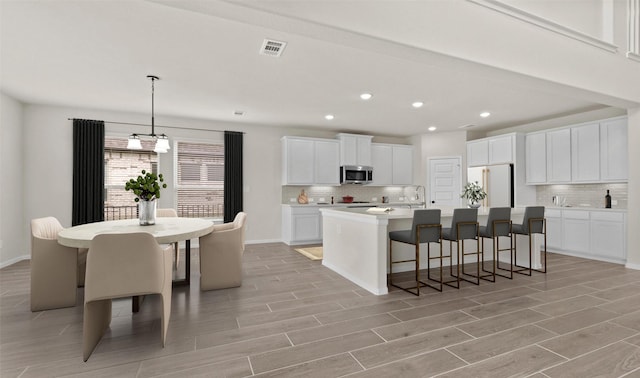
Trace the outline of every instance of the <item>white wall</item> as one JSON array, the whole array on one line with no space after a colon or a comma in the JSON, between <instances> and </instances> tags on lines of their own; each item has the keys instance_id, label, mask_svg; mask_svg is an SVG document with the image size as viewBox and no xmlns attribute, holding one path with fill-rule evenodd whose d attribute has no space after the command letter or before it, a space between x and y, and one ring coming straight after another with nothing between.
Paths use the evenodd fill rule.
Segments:
<instances>
[{"instance_id":1,"label":"white wall","mask_svg":"<svg viewBox=\"0 0 640 378\"><path fill-rule=\"evenodd\" d=\"M19 237L27 235L27 227L22 209L23 199L23 187L22 142L23 104L0 92L0 267L4 267L24 258L29 255L28 244L23 243L26 239Z\"/></svg>"},{"instance_id":2,"label":"white wall","mask_svg":"<svg viewBox=\"0 0 640 378\"><path fill-rule=\"evenodd\" d=\"M640 166L638 163L640 160L640 150L637 145L640 140L640 107L628 110L628 135L629 171L628 190L627 237L627 267L635 269L640 269L640 233L637 231L640 230L640 195Z\"/></svg>"}]
</instances>

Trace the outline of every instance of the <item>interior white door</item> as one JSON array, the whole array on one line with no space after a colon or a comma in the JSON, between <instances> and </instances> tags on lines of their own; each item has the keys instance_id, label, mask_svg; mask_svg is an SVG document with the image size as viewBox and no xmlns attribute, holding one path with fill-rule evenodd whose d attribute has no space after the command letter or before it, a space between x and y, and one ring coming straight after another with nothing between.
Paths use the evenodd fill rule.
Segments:
<instances>
[{"instance_id":1,"label":"interior white door","mask_svg":"<svg viewBox=\"0 0 640 378\"><path fill-rule=\"evenodd\" d=\"M456 157L450 158L430 158L428 162L429 171L427 173L427 179L429 187L429 204L436 207L443 206L460 206L461 180L461 157Z\"/></svg>"}]
</instances>

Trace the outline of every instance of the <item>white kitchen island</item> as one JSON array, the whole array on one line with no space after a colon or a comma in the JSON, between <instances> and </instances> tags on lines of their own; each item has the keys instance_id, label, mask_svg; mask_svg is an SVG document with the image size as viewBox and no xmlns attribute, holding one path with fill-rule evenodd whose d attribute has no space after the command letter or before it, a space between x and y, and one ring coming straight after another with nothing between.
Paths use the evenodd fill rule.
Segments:
<instances>
[{"instance_id":1,"label":"white kitchen island","mask_svg":"<svg viewBox=\"0 0 640 378\"><path fill-rule=\"evenodd\" d=\"M369 213L366 208L321 208L323 227L323 265L329 268L367 290L377 295L388 294L387 275L389 268L388 246L389 242L388 235L389 231L410 229L412 221L414 209L396 208L387 213ZM517 260L519 265L528 266L528 237L520 235L516 238L518 253ZM394 260L405 260L414 257L414 246L398 243L394 247ZM539 249L542 244L542 236L538 234L534 239L533 267L538 270L541 266ZM441 220L443 228L450 227L453 209L442 209ZM524 208L512 209L512 222L519 223L523 220ZM394 272L413 270L416 265L412 263L394 264ZM486 225L488 210L479 209L478 220L481 226ZM485 241L485 259L492 260L492 244L490 240ZM426 268L426 244L421 249L420 268ZM443 242L443 253L448 256L449 242ZM475 242L465 242L465 249L475 248ZM432 253L438 248L435 244L432 247ZM505 238L504 247L509 242Z\"/></svg>"}]
</instances>

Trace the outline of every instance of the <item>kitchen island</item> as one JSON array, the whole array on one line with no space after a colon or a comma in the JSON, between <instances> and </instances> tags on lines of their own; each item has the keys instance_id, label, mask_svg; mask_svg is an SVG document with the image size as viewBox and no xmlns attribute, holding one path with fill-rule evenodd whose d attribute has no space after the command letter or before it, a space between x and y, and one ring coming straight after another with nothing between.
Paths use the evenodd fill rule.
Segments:
<instances>
[{"instance_id":1,"label":"kitchen island","mask_svg":"<svg viewBox=\"0 0 640 378\"><path fill-rule=\"evenodd\" d=\"M323 227L323 265L329 268L374 294L379 295L388 294L387 275L389 268L388 245L389 247L388 232L396 230L411 229L414 209L396 208L387 213L369 213L366 208L321 208ZM517 261L519 265L528 266L528 236L518 235L516 239L518 252ZM412 258L415 254L415 247L397 242L394 246L394 260L404 260ZM542 236L538 234L534 239L533 269L541 268L540 249L542 242ZM453 208L441 209L441 221L443 228L450 227ZM524 208L512 209L512 222L521 223L524 213ZM394 272L414 270L415 263L394 264ZM492 243L488 238L485 243L485 260L492 259ZM478 221L481 226L486 225L488 210L479 209ZM426 268L426 245L421 250L420 266ZM449 242L443 242L443 254L449 255ZM466 242L465 249L470 250L476 246L475 242ZM509 242L505 239L505 246Z\"/></svg>"}]
</instances>

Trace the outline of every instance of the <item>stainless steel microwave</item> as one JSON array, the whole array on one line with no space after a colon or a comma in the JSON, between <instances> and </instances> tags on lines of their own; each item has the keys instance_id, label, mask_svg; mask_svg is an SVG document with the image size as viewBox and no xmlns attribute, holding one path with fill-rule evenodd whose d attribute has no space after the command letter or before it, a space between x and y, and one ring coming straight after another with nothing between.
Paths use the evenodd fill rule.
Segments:
<instances>
[{"instance_id":1,"label":"stainless steel microwave","mask_svg":"<svg viewBox=\"0 0 640 378\"><path fill-rule=\"evenodd\" d=\"M340 166L340 184L368 184L372 182L373 178L372 167L368 166Z\"/></svg>"}]
</instances>

